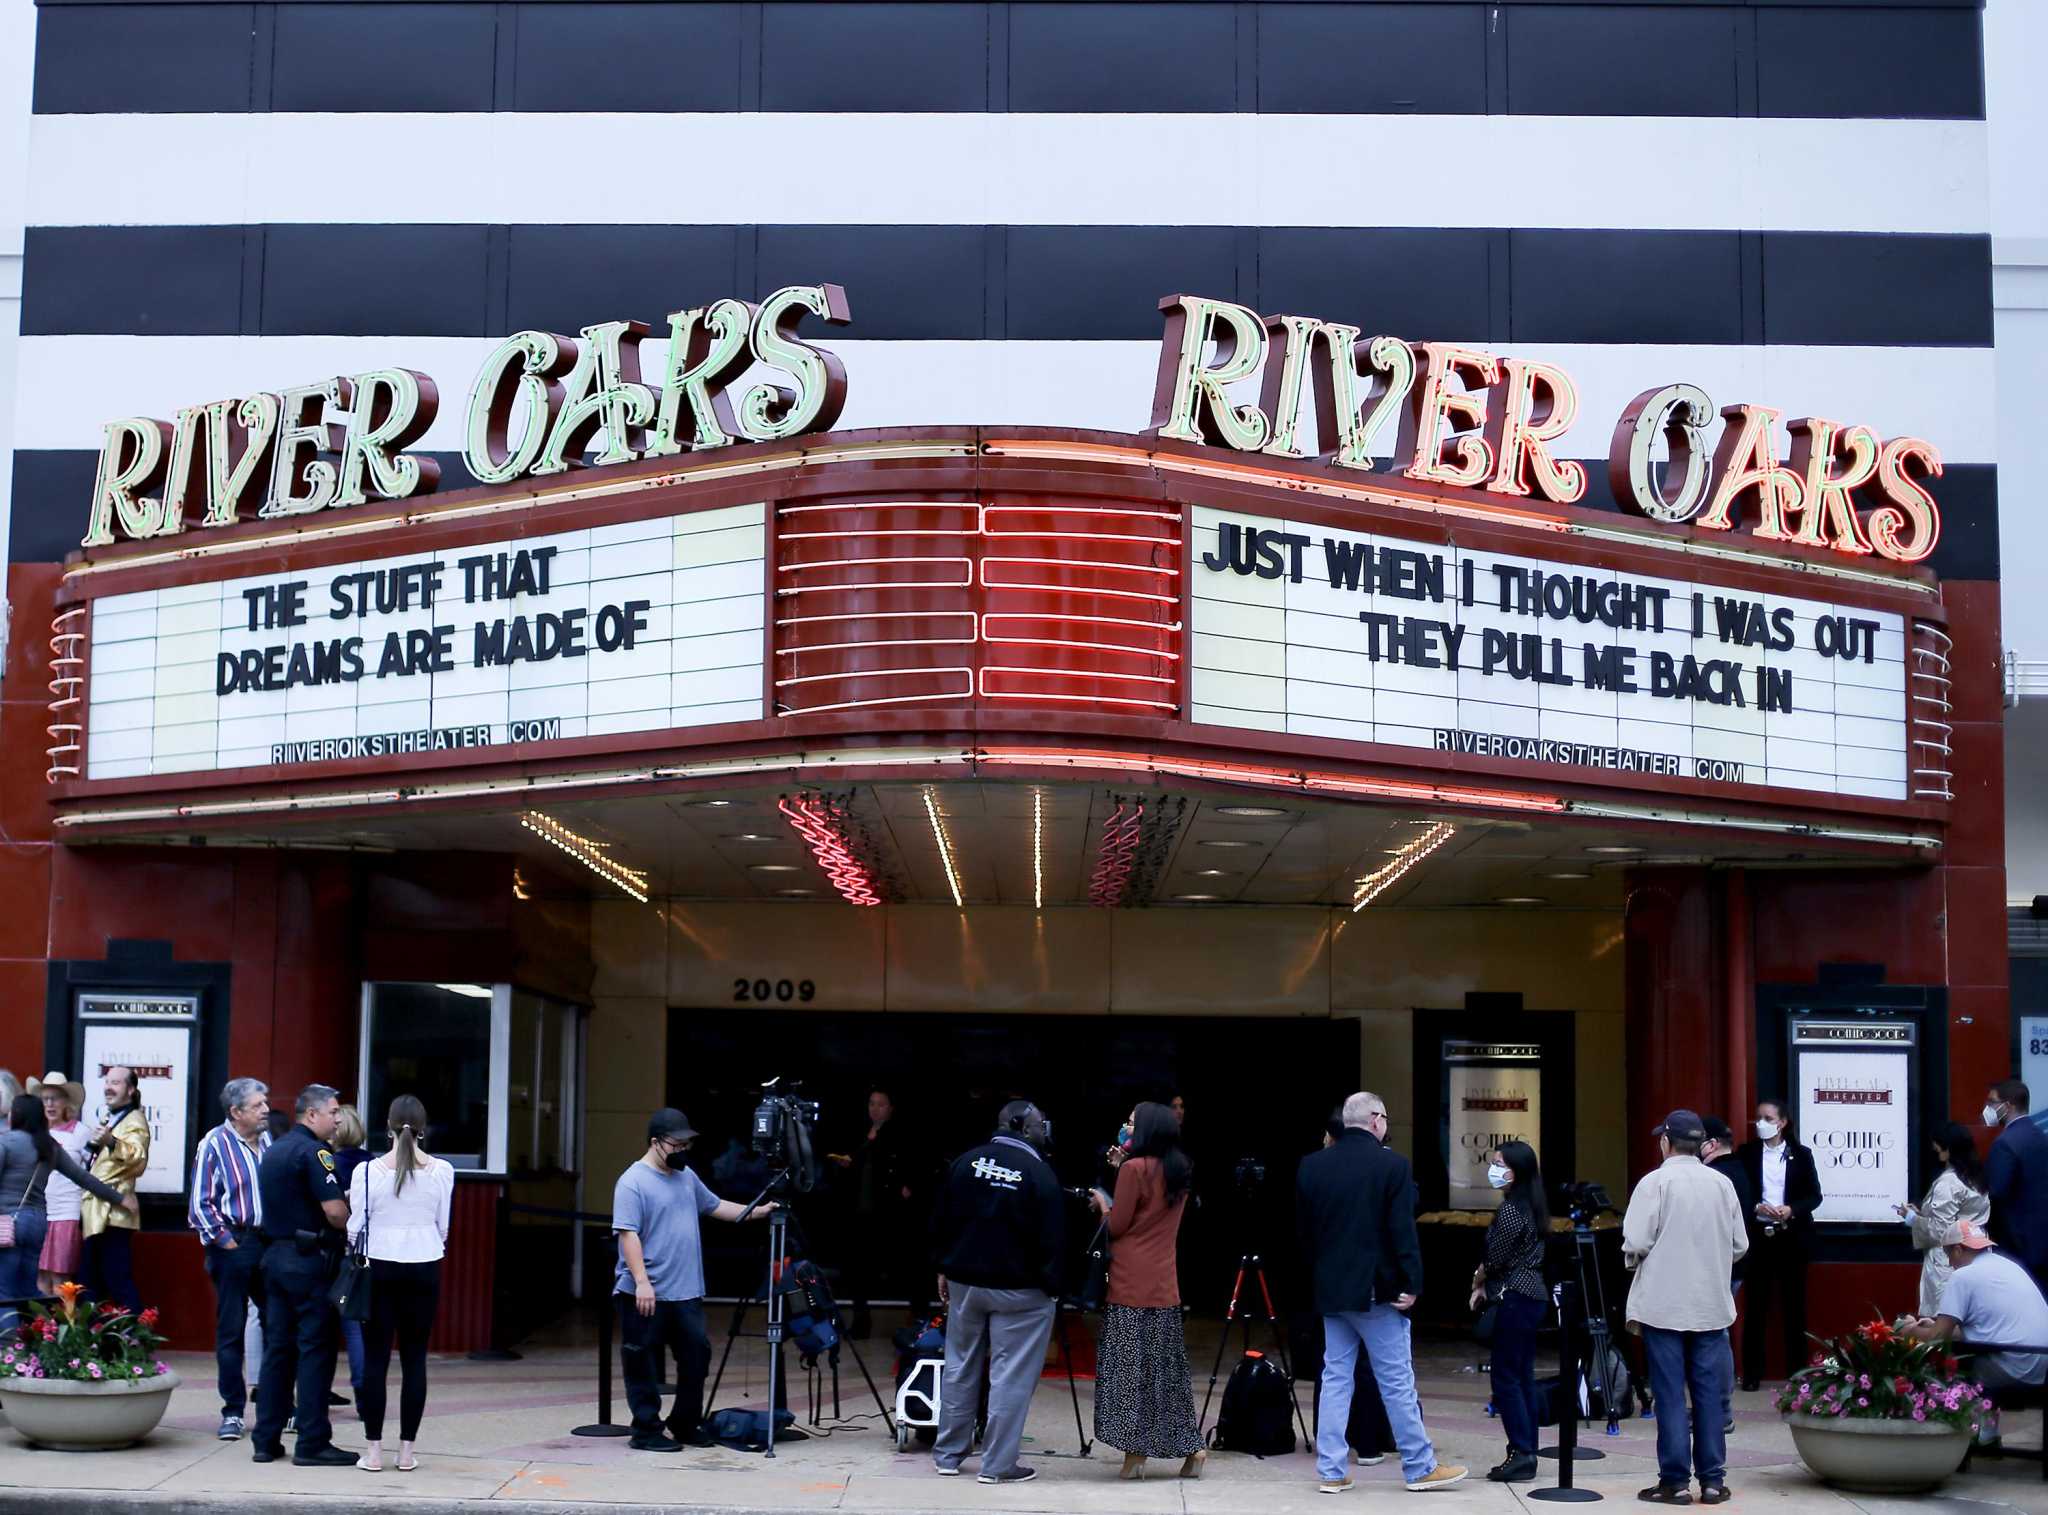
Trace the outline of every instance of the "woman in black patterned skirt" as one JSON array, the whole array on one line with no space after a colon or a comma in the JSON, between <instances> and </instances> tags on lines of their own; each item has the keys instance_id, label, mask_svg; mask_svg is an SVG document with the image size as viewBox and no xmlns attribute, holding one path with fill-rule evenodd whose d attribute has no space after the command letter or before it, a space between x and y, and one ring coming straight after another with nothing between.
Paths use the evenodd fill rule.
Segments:
<instances>
[{"instance_id":1,"label":"woman in black patterned skirt","mask_svg":"<svg viewBox=\"0 0 2048 1515\"><path fill-rule=\"evenodd\" d=\"M1147 1458L1180 1458L1182 1477L1199 1477L1206 1459L1196 1421L1177 1285L1177 1236L1185 1208L1191 1165L1180 1144L1180 1124L1169 1106L1143 1102L1132 1112L1128 1157L1118 1166L1114 1200L1096 1189L1093 1206L1106 1217L1112 1253L1097 1370L1095 1438L1126 1453L1119 1477L1141 1479Z\"/></svg>"}]
</instances>

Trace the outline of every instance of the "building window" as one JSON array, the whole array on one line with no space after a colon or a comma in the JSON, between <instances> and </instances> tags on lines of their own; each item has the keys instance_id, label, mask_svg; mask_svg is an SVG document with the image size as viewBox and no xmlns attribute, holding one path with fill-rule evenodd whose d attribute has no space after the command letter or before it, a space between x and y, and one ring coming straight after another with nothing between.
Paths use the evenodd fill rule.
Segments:
<instances>
[{"instance_id":1,"label":"building window","mask_svg":"<svg viewBox=\"0 0 2048 1515\"><path fill-rule=\"evenodd\" d=\"M364 984L361 1042L361 1105L373 1152L389 1149L383 1122L391 1100L402 1094L416 1095L426 1107L430 1124L427 1149L460 1170L504 1173L508 1154L508 1088L510 1068L513 990L506 984L375 982Z\"/></svg>"}]
</instances>

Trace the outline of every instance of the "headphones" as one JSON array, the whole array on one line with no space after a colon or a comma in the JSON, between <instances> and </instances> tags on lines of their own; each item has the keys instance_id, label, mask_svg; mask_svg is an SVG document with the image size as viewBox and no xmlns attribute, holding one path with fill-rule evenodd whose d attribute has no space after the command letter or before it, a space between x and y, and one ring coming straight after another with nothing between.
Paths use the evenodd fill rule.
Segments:
<instances>
[{"instance_id":1,"label":"headphones","mask_svg":"<svg viewBox=\"0 0 2048 1515\"><path fill-rule=\"evenodd\" d=\"M1049 1149L1052 1141L1052 1123L1034 1103L1027 1101L1024 1109L1011 1117L1006 1123L1006 1131L1031 1145L1042 1153Z\"/></svg>"}]
</instances>

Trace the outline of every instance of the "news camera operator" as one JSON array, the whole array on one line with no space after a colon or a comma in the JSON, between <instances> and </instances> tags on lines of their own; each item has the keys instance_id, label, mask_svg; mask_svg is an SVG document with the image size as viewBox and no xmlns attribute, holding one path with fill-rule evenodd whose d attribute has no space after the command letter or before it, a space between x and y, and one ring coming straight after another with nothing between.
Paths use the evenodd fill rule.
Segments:
<instances>
[{"instance_id":1,"label":"news camera operator","mask_svg":"<svg viewBox=\"0 0 2048 1515\"><path fill-rule=\"evenodd\" d=\"M993 1138L955 1160L939 1192L932 1220L932 1241L938 1265L937 1293L948 1312L941 1425L934 1447L934 1465L940 1476L957 1476L971 1443L984 1372L990 1388L979 1483L1015 1484L1035 1478L1037 1469L1018 1462L1025 1422L1053 1327L1065 1230L1064 1197L1049 1161L1051 1123L1033 1102L1016 1099L1002 1107Z\"/></svg>"},{"instance_id":2,"label":"news camera operator","mask_svg":"<svg viewBox=\"0 0 2048 1515\"><path fill-rule=\"evenodd\" d=\"M769 1200L752 1208L716 1196L683 1161L698 1133L679 1109L664 1107L648 1119L646 1151L616 1181L613 1200L613 1229L620 1252L614 1288L620 1322L622 1374L632 1418L631 1449L665 1453L714 1444L701 1430L703 1388L711 1348L703 1316L704 1277L700 1217L707 1215L726 1222L765 1218L778 1204ZM676 1395L664 1431L655 1365L656 1347L665 1347L674 1356Z\"/></svg>"}]
</instances>

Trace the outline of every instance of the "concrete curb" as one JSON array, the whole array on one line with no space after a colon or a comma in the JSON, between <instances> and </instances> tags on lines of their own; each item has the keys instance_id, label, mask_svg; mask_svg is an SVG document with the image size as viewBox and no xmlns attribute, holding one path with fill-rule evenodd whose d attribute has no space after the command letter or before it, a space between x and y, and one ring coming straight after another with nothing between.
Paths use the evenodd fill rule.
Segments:
<instances>
[{"instance_id":1,"label":"concrete curb","mask_svg":"<svg viewBox=\"0 0 2048 1515\"><path fill-rule=\"evenodd\" d=\"M239 1491L210 1494L184 1494L155 1491L122 1491L116 1496L123 1507L145 1509L153 1515L248 1515L276 1501L324 1515L363 1515L364 1510L380 1508L387 1502L411 1515L474 1515L481 1509L496 1515L620 1515L620 1511L658 1509L665 1515L761 1515L772 1506L707 1503L667 1503L652 1507L646 1503L483 1498L376 1498ZM0 1488L0 1515L51 1515L48 1489Z\"/></svg>"}]
</instances>

